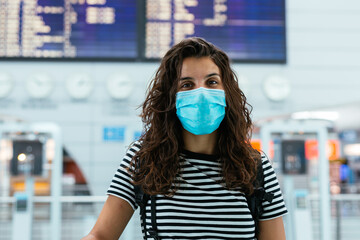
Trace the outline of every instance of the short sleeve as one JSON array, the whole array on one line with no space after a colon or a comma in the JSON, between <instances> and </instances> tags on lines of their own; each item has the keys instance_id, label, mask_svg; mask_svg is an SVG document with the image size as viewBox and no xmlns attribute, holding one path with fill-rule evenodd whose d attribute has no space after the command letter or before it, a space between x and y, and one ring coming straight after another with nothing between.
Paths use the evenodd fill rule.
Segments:
<instances>
[{"instance_id":1,"label":"short sleeve","mask_svg":"<svg viewBox=\"0 0 360 240\"><path fill-rule=\"evenodd\" d=\"M266 192L270 192L274 194L274 197L271 203L264 199L262 203L263 209L263 213L259 220L268 220L276 218L284 215L288 213L285 204L278 180L276 176L275 172L268 158L264 155L262 155L262 164L264 176L264 188Z\"/></svg>"},{"instance_id":2,"label":"short sleeve","mask_svg":"<svg viewBox=\"0 0 360 240\"><path fill-rule=\"evenodd\" d=\"M120 198L128 202L135 211L138 207L135 201L135 197L134 186L132 182L132 177L130 173L126 170L129 169L132 158L135 154L140 148L139 142L135 142L127 151L116 172L107 191L107 195L112 195Z\"/></svg>"}]
</instances>

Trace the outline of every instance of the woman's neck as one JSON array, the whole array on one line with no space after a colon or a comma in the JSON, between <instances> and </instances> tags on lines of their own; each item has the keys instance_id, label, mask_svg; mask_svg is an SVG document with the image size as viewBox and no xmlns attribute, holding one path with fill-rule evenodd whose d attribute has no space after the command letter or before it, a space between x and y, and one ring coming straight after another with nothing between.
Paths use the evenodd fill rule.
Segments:
<instances>
[{"instance_id":1,"label":"woman's neck","mask_svg":"<svg viewBox=\"0 0 360 240\"><path fill-rule=\"evenodd\" d=\"M183 129L183 133L184 147L187 150L193 152L207 154L216 154L216 148L217 136L217 131L212 132L214 133L203 135L195 135Z\"/></svg>"}]
</instances>

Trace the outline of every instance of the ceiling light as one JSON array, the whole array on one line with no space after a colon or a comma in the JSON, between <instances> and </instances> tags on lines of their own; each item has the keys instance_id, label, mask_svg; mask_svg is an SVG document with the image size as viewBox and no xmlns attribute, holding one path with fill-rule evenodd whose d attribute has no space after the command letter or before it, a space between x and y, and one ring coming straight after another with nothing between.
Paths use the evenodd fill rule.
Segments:
<instances>
[{"instance_id":1,"label":"ceiling light","mask_svg":"<svg viewBox=\"0 0 360 240\"><path fill-rule=\"evenodd\" d=\"M339 117L339 113L334 111L305 111L303 112L297 112L292 114L291 117L294 119L317 119L334 121L338 119Z\"/></svg>"}]
</instances>

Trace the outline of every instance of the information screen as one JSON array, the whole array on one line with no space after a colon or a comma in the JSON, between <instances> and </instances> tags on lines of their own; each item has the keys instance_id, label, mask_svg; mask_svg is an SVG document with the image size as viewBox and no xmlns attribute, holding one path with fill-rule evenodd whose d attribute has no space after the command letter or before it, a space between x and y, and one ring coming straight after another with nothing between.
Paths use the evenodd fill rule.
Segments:
<instances>
[{"instance_id":1,"label":"information screen","mask_svg":"<svg viewBox=\"0 0 360 240\"><path fill-rule=\"evenodd\" d=\"M138 43L137 0L0 0L0 58L39 58L88 59L121 58L125 59L138 58Z\"/></svg>"},{"instance_id":2,"label":"information screen","mask_svg":"<svg viewBox=\"0 0 360 240\"><path fill-rule=\"evenodd\" d=\"M285 5L284 0L147 0L146 8L145 51L145 59L161 58L170 47L184 38L193 36L202 37L216 45L227 53L231 59L240 61L251 62L286 62L285 23Z\"/></svg>"},{"instance_id":3,"label":"information screen","mask_svg":"<svg viewBox=\"0 0 360 240\"><path fill-rule=\"evenodd\" d=\"M286 62L285 23L285 0L0 0L0 59L51 59L102 60L106 59L115 60L159 60L170 47L187 37L195 36L202 37L218 46L228 54L232 60L246 62Z\"/></svg>"}]
</instances>

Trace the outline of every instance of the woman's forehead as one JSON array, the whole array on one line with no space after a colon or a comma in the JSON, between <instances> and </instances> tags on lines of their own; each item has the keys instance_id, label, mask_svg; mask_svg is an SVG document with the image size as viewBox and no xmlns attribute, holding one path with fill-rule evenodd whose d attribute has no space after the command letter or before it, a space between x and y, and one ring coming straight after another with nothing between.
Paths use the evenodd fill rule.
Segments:
<instances>
[{"instance_id":1,"label":"woman's forehead","mask_svg":"<svg viewBox=\"0 0 360 240\"><path fill-rule=\"evenodd\" d=\"M181 66L180 77L187 77L192 75L197 76L203 76L207 75L211 73L216 73L220 75L220 70L218 67L210 57L202 57L198 58L194 57L189 57L184 59Z\"/></svg>"}]
</instances>

